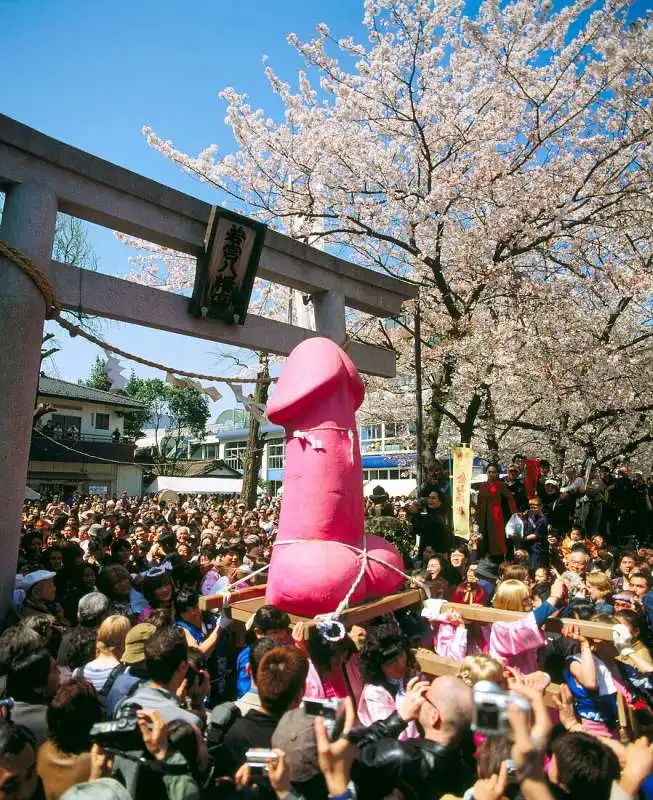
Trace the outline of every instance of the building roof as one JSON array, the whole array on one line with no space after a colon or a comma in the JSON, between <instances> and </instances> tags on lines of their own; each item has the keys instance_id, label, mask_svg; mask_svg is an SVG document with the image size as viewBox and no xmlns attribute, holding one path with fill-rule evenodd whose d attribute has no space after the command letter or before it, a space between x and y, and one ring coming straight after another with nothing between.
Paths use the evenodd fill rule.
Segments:
<instances>
[{"instance_id":1,"label":"building roof","mask_svg":"<svg viewBox=\"0 0 653 800\"><path fill-rule=\"evenodd\" d=\"M129 397L113 392L104 391L57 379L41 376L39 380L39 395L46 397L51 397L74 400L105 405L110 405L128 408L141 408L146 407L144 403Z\"/></svg>"},{"instance_id":2,"label":"building roof","mask_svg":"<svg viewBox=\"0 0 653 800\"><path fill-rule=\"evenodd\" d=\"M176 466L179 477L201 477L205 476L242 478L242 474L228 465L222 460L179 460Z\"/></svg>"},{"instance_id":3,"label":"building roof","mask_svg":"<svg viewBox=\"0 0 653 800\"><path fill-rule=\"evenodd\" d=\"M242 477L238 479L230 478L206 477L193 478L172 476L158 476L147 488L147 492L155 493L164 490L170 490L185 494L212 494L239 495L242 490Z\"/></svg>"}]
</instances>

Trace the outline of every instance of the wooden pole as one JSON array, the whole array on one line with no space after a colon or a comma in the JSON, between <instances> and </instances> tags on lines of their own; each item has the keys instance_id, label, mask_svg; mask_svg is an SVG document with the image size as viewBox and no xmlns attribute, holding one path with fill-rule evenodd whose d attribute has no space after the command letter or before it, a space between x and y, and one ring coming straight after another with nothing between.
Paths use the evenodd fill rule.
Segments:
<instances>
[{"instance_id":1,"label":"wooden pole","mask_svg":"<svg viewBox=\"0 0 653 800\"><path fill-rule=\"evenodd\" d=\"M38 384L43 328L46 310L43 296L32 280L14 263L0 256L0 375L3 381L0 397L0 545L2 556L0 560L0 630L12 602L20 535L20 526L24 500L34 408ZM50 263L56 225L57 197L49 187L37 183L27 182L11 188L7 194L0 230L0 239L5 240L29 257L43 270Z\"/></svg>"}]
</instances>

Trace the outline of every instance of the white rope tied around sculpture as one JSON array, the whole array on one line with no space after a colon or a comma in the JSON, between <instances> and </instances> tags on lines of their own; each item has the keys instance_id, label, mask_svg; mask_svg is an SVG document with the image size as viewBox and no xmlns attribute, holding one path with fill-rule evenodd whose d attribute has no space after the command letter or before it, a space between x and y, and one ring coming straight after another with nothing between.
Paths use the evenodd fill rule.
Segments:
<instances>
[{"instance_id":1,"label":"white rope tied around sculpture","mask_svg":"<svg viewBox=\"0 0 653 800\"><path fill-rule=\"evenodd\" d=\"M424 585L418 580L402 571L386 561L370 554L367 549L367 536L365 536L363 549L350 544L328 539L292 539L275 542L273 547L282 545L303 543L307 541L316 541L336 544L346 547L362 556L360 569L349 590L334 612L314 616L316 623L323 622L340 625L342 629L344 638L345 629L339 619L348 607L351 598L363 577L367 567L368 561L373 561L386 567L400 575L412 584L424 590Z\"/></svg>"},{"instance_id":2,"label":"white rope tied around sculpture","mask_svg":"<svg viewBox=\"0 0 653 800\"><path fill-rule=\"evenodd\" d=\"M289 539L273 543L273 547L292 544L304 543L308 541L315 542L321 542L337 544L346 547L362 556L359 570L349 590L334 612L317 615L313 618L317 623L322 622L337 624L341 626L343 634L340 638L344 637L344 627L338 620L349 606L351 598L364 576L369 561L373 561L382 565L399 574L410 583L424 590L424 585L417 579L411 576L387 562L369 553L367 549L367 537L364 536L364 545L362 549L353 545L330 539ZM224 597L224 604L228 605L232 588L241 583L246 582L267 570L271 564L267 564L252 573L231 583L226 589L220 592Z\"/></svg>"},{"instance_id":3,"label":"white rope tied around sculpture","mask_svg":"<svg viewBox=\"0 0 653 800\"><path fill-rule=\"evenodd\" d=\"M280 541L273 543L273 547L290 544L295 544L304 543L308 541L315 542L320 542L336 544L350 549L359 554L364 555L366 559L380 564L401 575L411 583L421 588L424 588L422 583L414 577L406 573L384 560L370 554L367 550L367 537L365 536L364 550L356 546L335 540L325 539L292 539ZM361 580L357 577L357 581Z\"/></svg>"}]
</instances>

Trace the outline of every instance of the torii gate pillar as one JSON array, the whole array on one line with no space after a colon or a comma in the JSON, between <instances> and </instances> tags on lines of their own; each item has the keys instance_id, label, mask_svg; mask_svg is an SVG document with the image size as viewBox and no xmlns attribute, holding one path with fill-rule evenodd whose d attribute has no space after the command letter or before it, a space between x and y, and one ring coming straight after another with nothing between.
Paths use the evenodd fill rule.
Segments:
<instances>
[{"instance_id":1,"label":"torii gate pillar","mask_svg":"<svg viewBox=\"0 0 653 800\"><path fill-rule=\"evenodd\" d=\"M0 318L3 332L0 344L0 464L13 466L2 471L3 477L0 485L0 630L7 610L11 606L20 536L20 523L24 501L26 475L40 365L41 346L46 309L44 298L32 280L18 267L0 255ZM12 187L7 194L0 229L0 238L15 246L44 270L50 263L56 226L57 196L49 187L33 182L26 182Z\"/></svg>"}]
</instances>

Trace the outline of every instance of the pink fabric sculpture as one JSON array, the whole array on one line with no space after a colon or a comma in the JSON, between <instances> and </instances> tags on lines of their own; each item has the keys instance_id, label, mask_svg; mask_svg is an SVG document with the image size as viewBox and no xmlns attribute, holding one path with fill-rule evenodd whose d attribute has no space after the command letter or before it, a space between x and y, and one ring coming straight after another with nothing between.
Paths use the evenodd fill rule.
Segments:
<instances>
[{"instance_id":1,"label":"pink fabric sculpture","mask_svg":"<svg viewBox=\"0 0 653 800\"><path fill-rule=\"evenodd\" d=\"M397 591L403 581L402 576L385 565L391 565L403 571L403 560L395 547L381 537L364 534L364 507L362 489L362 467L354 413L364 399L364 386L354 364L341 348L329 339L316 337L304 341L294 349L288 358L267 408L267 419L284 427L287 436L283 493L277 539L268 574L266 602L298 615L309 616L334 612L356 580L361 566L361 554L349 546L362 549L366 540L367 553L383 563L369 559L365 572L350 600L352 605Z\"/></svg>"}]
</instances>

